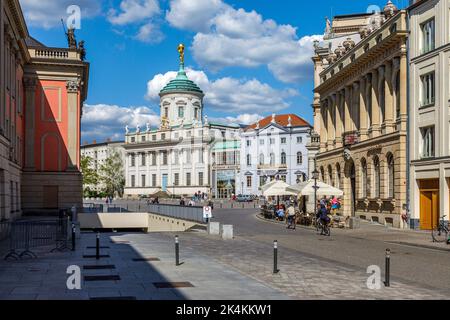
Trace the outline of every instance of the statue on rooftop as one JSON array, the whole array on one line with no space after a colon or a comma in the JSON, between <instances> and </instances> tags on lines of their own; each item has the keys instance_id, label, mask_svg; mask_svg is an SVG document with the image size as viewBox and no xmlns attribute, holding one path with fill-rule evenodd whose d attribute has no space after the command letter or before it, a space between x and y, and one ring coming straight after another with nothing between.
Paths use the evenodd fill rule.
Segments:
<instances>
[{"instance_id":1,"label":"statue on rooftop","mask_svg":"<svg viewBox=\"0 0 450 320\"><path fill-rule=\"evenodd\" d=\"M69 48L72 49L76 49L77 47L77 43L75 33L75 29L72 27L67 30L66 35L68 43Z\"/></svg>"},{"instance_id":2,"label":"statue on rooftop","mask_svg":"<svg viewBox=\"0 0 450 320\"><path fill-rule=\"evenodd\" d=\"M178 49L178 50L180 57L180 63L184 64L184 54L185 48L184 44L179 44Z\"/></svg>"}]
</instances>

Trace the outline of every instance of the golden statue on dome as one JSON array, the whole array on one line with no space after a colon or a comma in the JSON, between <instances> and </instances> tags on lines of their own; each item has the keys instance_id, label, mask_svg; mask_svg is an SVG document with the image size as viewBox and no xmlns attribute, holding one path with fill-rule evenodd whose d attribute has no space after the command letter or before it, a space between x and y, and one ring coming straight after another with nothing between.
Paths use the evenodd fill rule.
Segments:
<instances>
[{"instance_id":1,"label":"golden statue on dome","mask_svg":"<svg viewBox=\"0 0 450 320\"><path fill-rule=\"evenodd\" d=\"M180 55L180 61L183 65L184 63L184 54L185 48L184 44L179 44L178 49L178 51Z\"/></svg>"}]
</instances>

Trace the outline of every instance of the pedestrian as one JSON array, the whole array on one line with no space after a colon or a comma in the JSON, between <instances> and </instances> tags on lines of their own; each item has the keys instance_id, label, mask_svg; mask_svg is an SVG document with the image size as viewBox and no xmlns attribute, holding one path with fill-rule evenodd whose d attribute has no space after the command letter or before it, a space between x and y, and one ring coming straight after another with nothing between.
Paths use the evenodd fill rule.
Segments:
<instances>
[{"instance_id":1,"label":"pedestrian","mask_svg":"<svg viewBox=\"0 0 450 320\"><path fill-rule=\"evenodd\" d=\"M288 218L288 224L287 228L290 229L292 225L293 227L294 231L296 228L296 223L295 218L296 214L294 205L293 201L292 201L287 210Z\"/></svg>"},{"instance_id":2,"label":"pedestrian","mask_svg":"<svg viewBox=\"0 0 450 320\"><path fill-rule=\"evenodd\" d=\"M108 196L106 199L106 205L108 206L109 201L108 200Z\"/></svg>"},{"instance_id":3,"label":"pedestrian","mask_svg":"<svg viewBox=\"0 0 450 320\"><path fill-rule=\"evenodd\" d=\"M185 200L184 198L181 198L180 202L180 206L185 206L186 205Z\"/></svg>"}]
</instances>

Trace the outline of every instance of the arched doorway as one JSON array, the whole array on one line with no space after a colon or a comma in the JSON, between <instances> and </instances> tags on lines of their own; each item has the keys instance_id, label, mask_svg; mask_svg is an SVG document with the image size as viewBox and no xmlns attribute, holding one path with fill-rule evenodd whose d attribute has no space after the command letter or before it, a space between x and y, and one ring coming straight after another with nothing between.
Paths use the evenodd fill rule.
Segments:
<instances>
[{"instance_id":1,"label":"arched doorway","mask_svg":"<svg viewBox=\"0 0 450 320\"><path fill-rule=\"evenodd\" d=\"M347 215L354 217L356 209L356 172L355 165L353 159L349 159L351 160L346 161L345 168L346 186L344 192L344 199L347 204L345 210Z\"/></svg>"}]
</instances>

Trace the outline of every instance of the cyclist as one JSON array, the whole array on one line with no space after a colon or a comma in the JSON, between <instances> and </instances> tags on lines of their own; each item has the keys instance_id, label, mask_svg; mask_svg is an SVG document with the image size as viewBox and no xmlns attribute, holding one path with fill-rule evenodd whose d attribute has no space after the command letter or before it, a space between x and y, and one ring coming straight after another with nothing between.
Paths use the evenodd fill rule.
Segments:
<instances>
[{"instance_id":1,"label":"cyclist","mask_svg":"<svg viewBox=\"0 0 450 320\"><path fill-rule=\"evenodd\" d=\"M330 219L328 216L328 211L324 204L321 204L320 207L320 211L319 209L318 215L322 224L324 225L328 225L330 223ZM321 235L325 234L324 233L322 228Z\"/></svg>"},{"instance_id":2,"label":"cyclist","mask_svg":"<svg viewBox=\"0 0 450 320\"><path fill-rule=\"evenodd\" d=\"M294 231L296 228L295 220L295 216L296 214L294 205L293 201L292 201L289 206L287 210L288 218L288 224L287 228L290 229L292 225L293 227Z\"/></svg>"}]
</instances>

